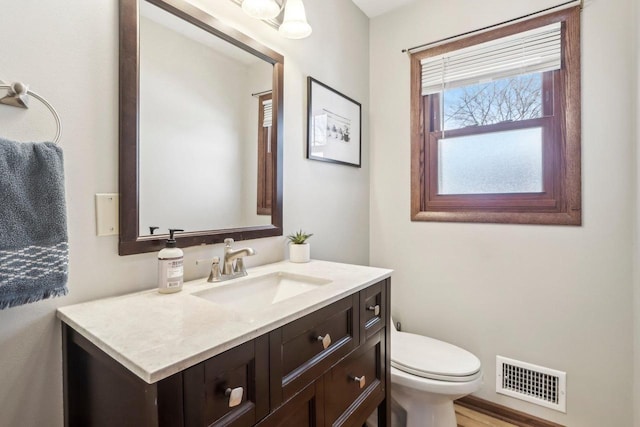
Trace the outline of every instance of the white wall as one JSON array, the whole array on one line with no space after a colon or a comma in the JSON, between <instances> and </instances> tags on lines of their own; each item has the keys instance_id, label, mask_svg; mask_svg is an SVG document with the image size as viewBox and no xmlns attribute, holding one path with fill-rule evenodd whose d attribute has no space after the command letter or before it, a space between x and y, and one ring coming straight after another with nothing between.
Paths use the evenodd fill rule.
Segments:
<instances>
[{"instance_id":1,"label":"white wall","mask_svg":"<svg viewBox=\"0 0 640 427\"><path fill-rule=\"evenodd\" d=\"M117 191L118 97L118 4L116 0L23 0L3 3L0 25L0 79L7 81L20 80L31 84L32 89L46 97L58 110L63 121L64 131L60 144L64 147L70 242L69 296L0 311L0 426L55 426L63 423L60 327L55 317L55 307L153 287L157 268L154 254L118 257L117 238L99 238L95 237L94 193ZM244 16L239 8L227 0L197 0L226 22L285 55L284 206L285 234L301 227L316 234L312 239L312 255L317 258L364 264L368 263L369 233L369 168L366 159L362 169L305 160L306 75L311 75L363 103L363 160L368 158L369 51L368 20L352 3L342 0L306 1L305 6L315 33L303 41L284 40L270 27ZM51 117L35 118L36 111L6 113L0 107L0 133L7 137L41 140L52 135ZM285 254L285 238L279 237L239 243L253 246L259 254L246 260L249 266L280 260ZM195 260L221 254L221 245L186 249L185 254L186 279L207 276L206 267L195 267Z\"/></svg>"},{"instance_id":2,"label":"white wall","mask_svg":"<svg viewBox=\"0 0 640 427\"><path fill-rule=\"evenodd\" d=\"M406 330L422 333L463 346L480 357L485 371L485 384L477 396L574 427L630 426L632 422L633 313L632 305L632 254L634 198L634 112L635 58L631 0L588 0L582 16L583 227L434 223L410 222L410 186L409 59L402 49L482 27L560 3L553 0L487 0L480 7L465 0L419 1L395 12L370 20L372 173L371 178L371 264L393 268L393 315L402 321ZM497 354L568 372L567 415L495 394L495 358Z\"/></svg>"}]
</instances>

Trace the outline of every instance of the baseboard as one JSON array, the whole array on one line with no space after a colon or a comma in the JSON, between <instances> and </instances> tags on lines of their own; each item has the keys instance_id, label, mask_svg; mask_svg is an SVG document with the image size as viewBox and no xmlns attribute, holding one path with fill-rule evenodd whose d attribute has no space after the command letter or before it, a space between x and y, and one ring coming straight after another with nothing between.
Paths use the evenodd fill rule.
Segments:
<instances>
[{"instance_id":1,"label":"baseboard","mask_svg":"<svg viewBox=\"0 0 640 427\"><path fill-rule=\"evenodd\" d=\"M564 427L562 425L539 418L483 399L473 396L466 396L455 401L456 404L471 409L475 411L518 426L523 427Z\"/></svg>"}]
</instances>

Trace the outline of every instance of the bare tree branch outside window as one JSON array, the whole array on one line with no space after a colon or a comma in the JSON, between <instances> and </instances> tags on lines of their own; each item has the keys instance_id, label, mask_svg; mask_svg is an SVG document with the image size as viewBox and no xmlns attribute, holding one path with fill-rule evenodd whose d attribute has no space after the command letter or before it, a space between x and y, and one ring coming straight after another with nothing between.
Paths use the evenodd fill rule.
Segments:
<instances>
[{"instance_id":1,"label":"bare tree branch outside window","mask_svg":"<svg viewBox=\"0 0 640 427\"><path fill-rule=\"evenodd\" d=\"M517 121L542 117L542 82L541 73L516 76L487 83L471 85L445 91L444 97L445 121L445 129L454 129L473 126L479 126L511 121Z\"/></svg>"}]
</instances>

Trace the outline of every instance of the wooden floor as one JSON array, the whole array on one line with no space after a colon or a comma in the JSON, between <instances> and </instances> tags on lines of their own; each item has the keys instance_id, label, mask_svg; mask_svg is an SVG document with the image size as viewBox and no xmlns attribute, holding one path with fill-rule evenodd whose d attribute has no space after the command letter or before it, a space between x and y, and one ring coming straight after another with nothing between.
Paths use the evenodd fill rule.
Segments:
<instances>
[{"instance_id":1,"label":"wooden floor","mask_svg":"<svg viewBox=\"0 0 640 427\"><path fill-rule=\"evenodd\" d=\"M516 425L496 419L456 404L454 405L457 419L458 427L517 427Z\"/></svg>"}]
</instances>

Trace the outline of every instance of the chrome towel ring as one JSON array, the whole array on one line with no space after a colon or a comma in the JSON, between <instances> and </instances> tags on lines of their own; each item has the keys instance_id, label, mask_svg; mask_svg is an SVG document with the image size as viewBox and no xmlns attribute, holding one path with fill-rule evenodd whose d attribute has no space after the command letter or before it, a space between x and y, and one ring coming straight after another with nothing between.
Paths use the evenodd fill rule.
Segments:
<instances>
[{"instance_id":1,"label":"chrome towel ring","mask_svg":"<svg viewBox=\"0 0 640 427\"><path fill-rule=\"evenodd\" d=\"M27 96L31 96L35 98L45 105L51 111L56 123L56 133L53 142L56 143L59 141L62 129L61 119L53 106L45 99L36 93L28 89L28 86L20 82L16 82L11 84L3 84L0 80L0 89L6 89L7 93L4 97L0 98L0 104L2 104L22 108L28 108L28 100Z\"/></svg>"}]
</instances>

